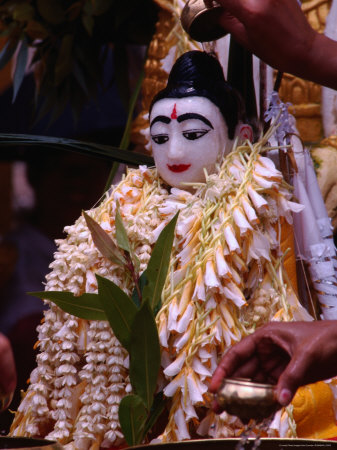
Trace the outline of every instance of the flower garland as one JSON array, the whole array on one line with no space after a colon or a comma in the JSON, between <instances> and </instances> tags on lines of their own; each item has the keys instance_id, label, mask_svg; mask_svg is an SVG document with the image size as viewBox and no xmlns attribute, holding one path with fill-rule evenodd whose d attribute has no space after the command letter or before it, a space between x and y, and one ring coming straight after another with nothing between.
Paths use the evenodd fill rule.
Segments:
<instances>
[{"instance_id":1,"label":"flower garland","mask_svg":"<svg viewBox=\"0 0 337 450\"><path fill-rule=\"evenodd\" d=\"M211 399L207 391L207 385L221 355L228 347L258 326L270 320L310 319L298 302L289 285L283 268L279 229L282 220L291 220L291 211L299 211L299 205L291 202L291 190L271 160L260 154L268 149L266 136L253 146L249 143L236 148L225 159L214 175L207 175L205 183L196 185L194 193L174 188L169 192L162 184L154 169L141 168L130 171L98 207L88 213L115 239L115 214L118 205L134 251L140 261L140 271L144 270L149 260L153 245L166 223L180 210L168 277L162 294L162 306L157 316L158 331L162 350L162 372L158 384L170 401L168 423L158 439L165 442L189 439L199 434L212 437L235 436L242 426L236 418L227 415L215 416L208 408ZM39 329L39 346L38 365L31 377L31 383L15 417L11 431L12 436L38 436L56 439L70 447L83 449L118 446L123 440L118 419L118 404L130 390L127 355L105 322L89 322L72 317L52 305ZM111 279L130 295L133 287L132 281L120 268L103 257L95 247L82 216L74 225L65 229L68 234L66 239L57 241L58 249L47 280L46 290L68 290L76 295L97 290L95 273ZM275 418L270 435L285 435L294 433L292 418L284 411Z\"/></svg>"}]
</instances>

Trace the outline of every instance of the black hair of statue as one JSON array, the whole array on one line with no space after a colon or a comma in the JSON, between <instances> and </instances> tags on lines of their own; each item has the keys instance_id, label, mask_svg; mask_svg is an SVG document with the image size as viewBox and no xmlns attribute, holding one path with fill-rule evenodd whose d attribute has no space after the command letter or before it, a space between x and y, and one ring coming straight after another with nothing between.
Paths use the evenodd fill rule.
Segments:
<instances>
[{"instance_id":1,"label":"black hair of statue","mask_svg":"<svg viewBox=\"0 0 337 450\"><path fill-rule=\"evenodd\" d=\"M218 107L223 116L228 128L228 135L230 139L234 138L236 126L240 122L246 122L244 102L238 91L231 86L225 79L222 67L218 60L213 56L207 53L199 51L189 51L180 56L174 64L168 78L167 86L154 97L151 104L150 111L151 112L153 105L158 101L165 98L181 98L194 96L205 97Z\"/></svg>"}]
</instances>

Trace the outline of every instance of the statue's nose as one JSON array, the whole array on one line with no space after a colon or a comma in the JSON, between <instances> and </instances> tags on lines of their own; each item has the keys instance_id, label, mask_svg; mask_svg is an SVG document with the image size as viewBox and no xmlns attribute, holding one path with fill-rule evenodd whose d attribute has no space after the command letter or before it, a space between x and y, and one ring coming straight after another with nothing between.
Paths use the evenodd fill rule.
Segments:
<instances>
[{"instance_id":1,"label":"statue's nose","mask_svg":"<svg viewBox=\"0 0 337 450\"><path fill-rule=\"evenodd\" d=\"M184 151L183 144L179 138L176 135L171 138L169 142L168 157L171 159L178 159L183 157L184 153Z\"/></svg>"}]
</instances>

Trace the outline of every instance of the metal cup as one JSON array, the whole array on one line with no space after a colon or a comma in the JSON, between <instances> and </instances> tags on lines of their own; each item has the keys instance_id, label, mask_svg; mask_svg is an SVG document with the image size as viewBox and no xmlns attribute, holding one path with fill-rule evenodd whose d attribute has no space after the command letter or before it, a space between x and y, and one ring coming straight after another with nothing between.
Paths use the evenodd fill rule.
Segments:
<instances>
[{"instance_id":1,"label":"metal cup","mask_svg":"<svg viewBox=\"0 0 337 450\"><path fill-rule=\"evenodd\" d=\"M253 382L248 379L238 378L234 378L230 379L225 379L221 387L218 391L216 399L219 405L227 412L240 418L243 423L248 423L250 419L254 419L259 422L275 413L281 406L276 399L275 386L269 384L265 384Z\"/></svg>"},{"instance_id":2,"label":"metal cup","mask_svg":"<svg viewBox=\"0 0 337 450\"><path fill-rule=\"evenodd\" d=\"M215 0L188 0L183 9L181 15L181 23L183 28L190 36L194 40L200 42L208 42L216 40L227 34L227 33L218 23L218 17L222 10L221 5Z\"/></svg>"}]
</instances>

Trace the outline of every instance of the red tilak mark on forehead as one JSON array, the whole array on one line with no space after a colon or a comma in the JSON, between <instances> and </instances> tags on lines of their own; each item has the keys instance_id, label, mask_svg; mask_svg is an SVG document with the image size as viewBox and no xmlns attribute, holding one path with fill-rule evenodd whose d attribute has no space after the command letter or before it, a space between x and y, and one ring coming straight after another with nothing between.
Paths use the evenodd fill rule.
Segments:
<instances>
[{"instance_id":1,"label":"red tilak mark on forehead","mask_svg":"<svg viewBox=\"0 0 337 450\"><path fill-rule=\"evenodd\" d=\"M177 119L176 105L175 103L171 114L171 119Z\"/></svg>"}]
</instances>

